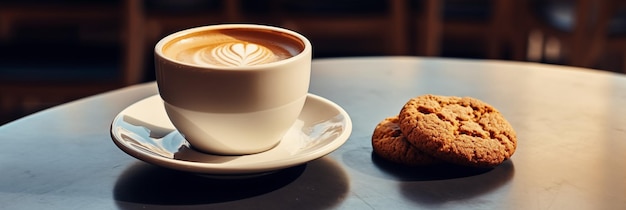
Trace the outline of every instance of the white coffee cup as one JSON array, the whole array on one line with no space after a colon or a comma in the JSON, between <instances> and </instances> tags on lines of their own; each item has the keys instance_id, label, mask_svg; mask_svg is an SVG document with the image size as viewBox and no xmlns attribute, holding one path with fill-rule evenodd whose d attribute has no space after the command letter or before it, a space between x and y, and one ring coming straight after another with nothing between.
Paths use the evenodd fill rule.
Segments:
<instances>
[{"instance_id":1,"label":"white coffee cup","mask_svg":"<svg viewBox=\"0 0 626 210\"><path fill-rule=\"evenodd\" d=\"M175 127L187 140L193 148L208 153L224 155L239 155L263 152L272 148L279 143L281 139L296 120L304 105L307 96L310 78L312 50L311 44L304 36L286 29L270 26L247 24L225 24L199 27L185 30L164 37L155 45L155 64L158 88L168 116Z\"/></svg>"}]
</instances>

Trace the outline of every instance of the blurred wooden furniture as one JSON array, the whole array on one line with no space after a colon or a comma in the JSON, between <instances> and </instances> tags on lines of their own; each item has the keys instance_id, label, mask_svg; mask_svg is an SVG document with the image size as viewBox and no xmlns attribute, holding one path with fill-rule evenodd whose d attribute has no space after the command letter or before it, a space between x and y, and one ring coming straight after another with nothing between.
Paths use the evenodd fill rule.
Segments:
<instances>
[{"instance_id":1,"label":"blurred wooden furniture","mask_svg":"<svg viewBox=\"0 0 626 210\"><path fill-rule=\"evenodd\" d=\"M455 40L462 40L464 43L456 48L470 48L480 46L485 58L496 59L502 59L502 56L509 45L513 42L510 38L512 35L514 25L511 24L513 18L514 2L510 0L428 0L411 3L422 5L413 6L411 17L414 20L412 24L415 38L417 55L432 56L441 56L443 52L444 44L448 38Z\"/></svg>"},{"instance_id":2,"label":"blurred wooden furniture","mask_svg":"<svg viewBox=\"0 0 626 210\"><path fill-rule=\"evenodd\" d=\"M618 65L621 65L621 69L616 69L623 73L626 73L626 1L620 0L601 0L597 2L597 24L594 24L591 29L592 33L591 38L585 42L587 42L589 47L586 51L586 56L581 60L581 64L586 67L594 67L604 60L603 58L613 52L617 53L618 56L616 60L621 61Z\"/></svg>"},{"instance_id":3,"label":"blurred wooden furniture","mask_svg":"<svg viewBox=\"0 0 626 210\"><path fill-rule=\"evenodd\" d=\"M16 115L25 114L51 106L120 87L143 82L143 61L137 60L139 54L134 45L133 35L139 32L131 13L137 2L131 1L109 2L105 1L85 2L76 1L64 2L30 1L0 1L0 42L3 46L2 59L0 63L0 119L12 117L2 115ZM20 32L24 28L28 28L27 32Z\"/></svg>"},{"instance_id":4,"label":"blurred wooden furniture","mask_svg":"<svg viewBox=\"0 0 626 210\"><path fill-rule=\"evenodd\" d=\"M279 25L299 32L310 38L319 47L319 51L334 52L343 52L350 51L368 54L406 55L409 51L408 39L407 10L408 1L403 0L366 0L362 1L344 0L310 0L300 1L272 0L268 13L270 17L270 23Z\"/></svg>"},{"instance_id":5,"label":"blurred wooden furniture","mask_svg":"<svg viewBox=\"0 0 626 210\"><path fill-rule=\"evenodd\" d=\"M553 0L547 1L529 0L527 1L516 1L516 22L517 28L516 36L515 59L562 64L566 65L593 68L604 69L626 73L626 22L626 17L622 14L626 12L626 3L622 0L579 0L575 1ZM615 52L621 56L617 58L617 64L606 64L612 62L607 55L611 52ZM621 30L620 34L613 33Z\"/></svg>"},{"instance_id":6,"label":"blurred wooden furniture","mask_svg":"<svg viewBox=\"0 0 626 210\"><path fill-rule=\"evenodd\" d=\"M411 19L410 23L413 29L413 34L415 46L415 54L423 56L436 56L440 55L441 47L442 22L441 7L441 1L437 0L426 0L421 2L422 4L415 9L416 5L412 5L410 14L408 15Z\"/></svg>"},{"instance_id":7,"label":"blurred wooden furniture","mask_svg":"<svg viewBox=\"0 0 626 210\"><path fill-rule=\"evenodd\" d=\"M450 45L455 45L451 48L470 49L478 48L473 53L485 53L477 58L501 59L552 63L575 66L613 70L618 66L618 71L626 72L626 65L624 49L626 49L625 33L614 35L615 28L625 28L626 11L622 0L578 0L574 1L564 0L443 0L428 0L410 3L419 5L413 6L409 15L416 55L431 56L450 56L446 52ZM606 65L604 59L609 52L616 52L623 57L616 59L623 63L616 65L612 64Z\"/></svg>"},{"instance_id":8,"label":"blurred wooden furniture","mask_svg":"<svg viewBox=\"0 0 626 210\"><path fill-rule=\"evenodd\" d=\"M591 32L590 27L594 24L593 19L594 9L592 0L585 0L569 1L555 0L545 1L528 0L524 1L515 1L515 18L516 32L514 33L516 44L514 55L516 60L524 60L564 64L574 66L586 66L583 61L589 46L588 41L591 36Z\"/></svg>"}]
</instances>

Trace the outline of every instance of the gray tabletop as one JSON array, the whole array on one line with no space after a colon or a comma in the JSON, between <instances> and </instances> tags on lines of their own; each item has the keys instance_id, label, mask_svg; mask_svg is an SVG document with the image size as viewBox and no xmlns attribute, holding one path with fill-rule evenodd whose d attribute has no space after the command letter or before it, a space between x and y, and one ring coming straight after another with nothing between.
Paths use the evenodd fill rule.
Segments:
<instances>
[{"instance_id":1,"label":"gray tabletop","mask_svg":"<svg viewBox=\"0 0 626 210\"><path fill-rule=\"evenodd\" d=\"M626 76L592 70L549 65L498 61L397 57L365 57L361 58L326 59L314 60L310 92L334 101L348 112L353 122L353 132L346 144L327 156L305 164L268 175L249 179L214 179L154 166L135 159L118 149L111 140L109 129L111 121L122 109L139 100L157 93L155 83L136 85L61 105L0 126L0 209L195 209L511 209L626 209ZM478 98L498 108L510 122L518 134L518 149L511 159L492 169L472 169L450 166L439 166L408 168L389 163L372 154L371 135L376 124L385 117L395 115L409 98L428 93L443 95L468 96Z\"/></svg>"}]
</instances>

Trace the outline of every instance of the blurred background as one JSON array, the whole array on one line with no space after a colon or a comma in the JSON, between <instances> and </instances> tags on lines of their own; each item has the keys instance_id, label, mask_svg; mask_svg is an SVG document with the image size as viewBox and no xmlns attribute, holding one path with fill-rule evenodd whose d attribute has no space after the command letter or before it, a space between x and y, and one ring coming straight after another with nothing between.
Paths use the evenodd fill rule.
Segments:
<instances>
[{"instance_id":1,"label":"blurred background","mask_svg":"<svg viewBox=\"0 0 626 210\"><path fill-rule=\"evenodd\" d=\"M167 34L191 27L222 23L257 23L285 27L299 32L310 38L314 46L314 58L337 57L398 55L510 60L585 67L626 74L626 0L297 0L106 0L0 0L0 124L49 107L87 96L130 85L154 80L152 51L155 43Z\"/></svg>"}]
</instances>

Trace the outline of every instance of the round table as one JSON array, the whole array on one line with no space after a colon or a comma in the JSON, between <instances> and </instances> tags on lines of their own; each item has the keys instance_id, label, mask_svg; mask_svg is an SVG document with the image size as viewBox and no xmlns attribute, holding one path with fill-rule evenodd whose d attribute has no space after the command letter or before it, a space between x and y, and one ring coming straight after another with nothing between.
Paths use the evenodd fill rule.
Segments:
<instances>
[{"instance_id":1,"label":"round table","mask_svg":"<svg viewBox=\"0 0 626 210\"><path fill-rule=\"evenodd\" d=\"M155 83L140 84L93 96L35 113L0 127L0 209L142 209L146 208L175 209L223 209L522 209L626 209L626 76L588 69L518 62L408 57L362 57L352 58L318 59L313 62L310 92L334 101L348 112L353 122L352 135L342 147L326 156L302 165L264 176L247 179L216 179L150 165L127 155L115 146L110 137L110 123L117 114L132 103L157 93ZM451 166L403 167L387 162L372 153L371 135L376 124L386 117L396 115L407 99L424 94L432 94L476 97L496 107L511 123L518 135L518 148L511 159L492 169L471 169Z\"/></svg>"}]
</instances>

